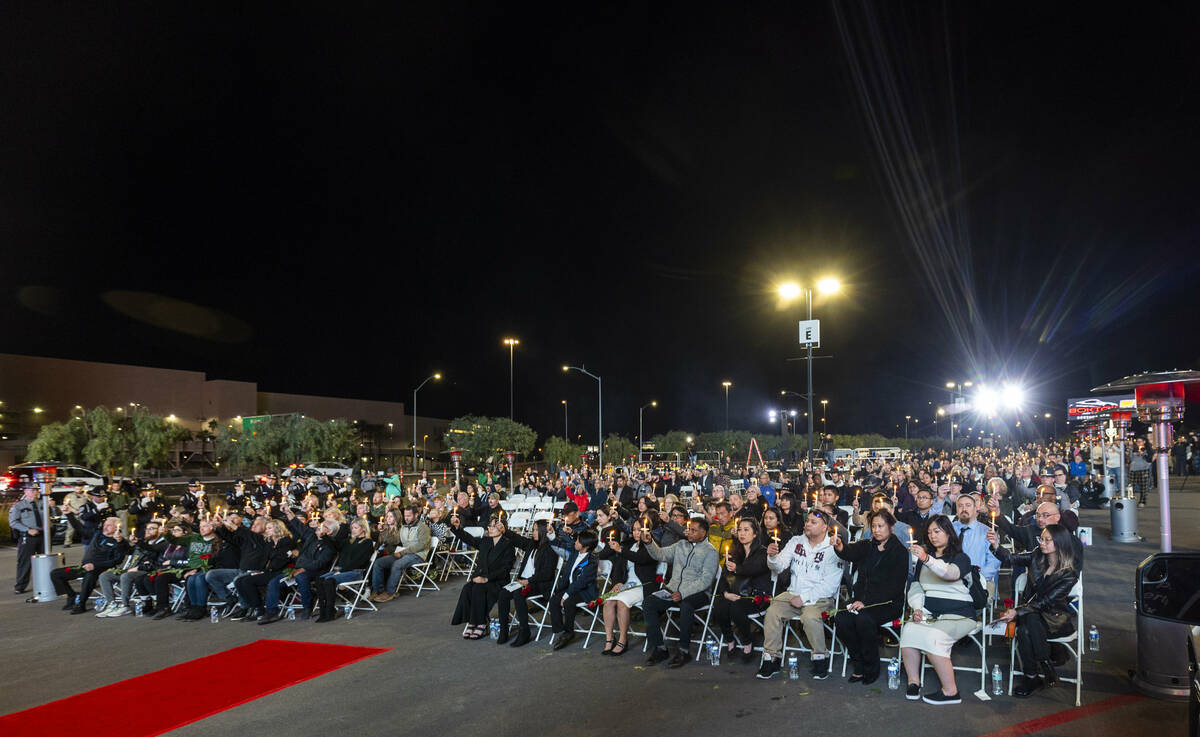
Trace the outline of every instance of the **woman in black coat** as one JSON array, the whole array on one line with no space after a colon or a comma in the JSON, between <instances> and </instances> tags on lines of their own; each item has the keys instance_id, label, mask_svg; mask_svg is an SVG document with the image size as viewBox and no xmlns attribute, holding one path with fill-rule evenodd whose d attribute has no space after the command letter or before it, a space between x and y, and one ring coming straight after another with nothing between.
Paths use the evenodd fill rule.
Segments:
<instances>
[{"instance_id":1,"label":"woman in black coat","mask_svg":"<svg viewBox=\"0 0 1200 737\"><path fill-rule=\"evenodd\" d=\"M245 611L233 614L230 619L254 622L264 615L263 604L260 588L265 587L273 578L293 564L296 554L296 542L285 524L279 520L273 519L268 521L264 531L264 537L270 549L262 571L241 576L234 581L240 599L245 605Z\"/></svg>"},{"instance_id":2,"label":"woman in black coat","mask_svg":"<svg viewBox=\"0 0 1200 737\"><path fill-rule=\"evenodd\" d=\"M769 604L768 598L772 595L772 581L765 548L760 539L758 521L743 516L734 532L736 537L721 560L724 571L717 584L717 593L712 610L712 619L722 632L723 640L728 641L731 655L740 644L743 651L743 659L748 663L753 655L753 644L750 616L764 611ZM735 626L738 637L734 637ZM773 510L767 509L767 516Z\"/></svg>"},{"instance_id":3,"label":"woman in black coat","mask_svg":"<svg viewBox=\"0 0 1200 737\"><path fill-rule=\"evenodd\" d=\"M511 584L501 587L498 593L498 607L500 626L498 644L503 644L508 641L510 627L508 614L510 602L515 610L518 632L510 646L518 648L531 640L527 599L534 596L547 597L554 583L559 558L551 548L547 534L547 520L539 520L533 526L531 539L510 530L505 532L505 538L517 548L524 551L525 556L516 580Z\"/></svg>"},{"instance_id":4,"label":"woman in black coat","mask_svg":"<svg viewBox=\"0 0 1200 737\"><path fill-rule=\"evenodd\" d=\"M871 536L847 545L840 535L834 537L833 546L839 558L853 562L857 574L849 605L833 616L837 633L847 649L852 671L849 682L873 683L880 676L879 627L899 617L903 610L908 566L908 551L892 533L896 520L885 508L869 514Z\"/></svg>"},{"instance_id":5,"label":"woman in black coat","mask_svg":"<svg viewBox=\"0 0 1200 737\"><path fill-rule=\"evenodd\" d=\"M638 605L646 595L660 588L657 572L658 562L650 556L647 544L652 540L657 518L653 513L632 520L632 536L610 536L603 539L607 547L597 553L598 560L612 560L609 596L603 603L603 613L606 643L602 655L621 656L627 651L628 635L631 616L630 607Z\"/></svg>"},{"instance_id":6,"label":"woman in black coat","mask_svg":"<svg viewBox=\"0 0 1200 737\"><path fill-rule=\"evenodd\" d=\"M485 636L487 628L487 615L493 605L497 603L501 587L507 583L514 563L516 547L504 534L507 530L506 521L497 515L490 520L485 538L477 538L462 529L461 517L451 517L451 531L460 540L478 551L470 580L463 587L450 624L457 625L468 622L469 626L463 635L464 639L478 640Z\"/></svg>"},{"instance_id":7,"label":"woman in black coat","mask_svg":"<svg viewBox=\"0 0 1200 737\"><path fill-rule=\"evenodd\" d=\"M1006 610L996 621L1017 622L1016 643L1023 667L1028 675L1013 691L1014 696L1025 698L1043 686L1054 687L1058 685L1058 676L1050 659L1049 638L1066 637L1075 632L1078 625L1074 609L1070 605L1070 593L1079 579L1072 535L1063 525L1049 524L1042 530L1038 539L1038 550L1014 555L1001 546L994 531L989 530L988 537L993 552L1004 565L1025 567L1028 572L1027 583L1015 608Z\"/></svg>"}]
</instances>

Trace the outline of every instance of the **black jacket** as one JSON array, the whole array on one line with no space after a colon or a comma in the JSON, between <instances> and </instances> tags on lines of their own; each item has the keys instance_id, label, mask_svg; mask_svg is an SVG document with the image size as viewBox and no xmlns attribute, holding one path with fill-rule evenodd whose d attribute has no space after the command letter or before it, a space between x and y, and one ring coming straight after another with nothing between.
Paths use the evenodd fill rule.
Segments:
<instances>
[{"instance_id":1,"label":"black jacket","mask_svg":"<svg viewBox=\"0 0 1200 737\"><path fill-rule=\"evenodd\" d=\"M299 554L295 560L295 567L304 569L307 573L316 574L325 572L329 567L334 557L335 550L331 541L317 536L314 530L306 525L298 518L294 518L288 521L288 526L292 533L300 542L300 549Z\"/></svg>"},{"instance_id":2,"label":"black jacket","mask_svg":"<svg viewBox=\"0 0 1200 737\"><path fill-rule=\"evenodd\" d=\"M770 595L772 591L771 571L767 563L766 548L756 540L752 545L749 555L730 573L724 565L721 566L721 576L716 593L722 594L728 591L743 596ZM740 546L742 544L736 541L732 544ZM728 560L733 560L732 554Z\"/></svg>"},{"instance_id":3,"label":"black jacket","mask_svg":"<svg viewBox=\"0 0 1200 737\"><path fill-rule=\"evenodd\" d=\"M242 525L232 532L221 525L215 528L216 534L230 546L236 546L239 553L239 557L236 567L241 570L252 571L263 571L272 546L263 535L252 532L249 527Z\"/></svg>"},{"instance_id":4,"label":"black jacket","mask_svg":"<svg viewBox=\"0 0 1200 737\"><path fill-rule=\"evenodd\" d=\"M893 534L886 542L881 555L868 567L867 562L871 556L871 547L877 544L872 537L844 545L841 551L835 551L839 558L853 563L857 578L853 586L851 601L862 601L865 605L880 604L868 610L874 621L881 622L889 621L899 617L904 607L909 554L904 545ZM890 600L891 604L882 604Z\"/></svg>"},{"instance_id":5,"label":"black jacket","mask_svg":"<svg viewBox=\"0 0 1200 737\"><path fill-rule=\"evenodd\" d=\"M1030 553L1011 554L1002 546L993 549L994 554L1006 565L1026 567L1029 577L1016 608L1018 616L1033 613L1041 615L1047 626L1050 638L1067 636L1076 630L1074 612L1069 603L1069 595L1080 577L1077 569L1058 570L1046 575L1047 558L1040 550Z\"/></svg>"},{"instance_id":6,"label":"black jacket","mask_svg":"<svg viewBox=\"0 0 1200 737\"><path fill-rule=\"evenodd\" d=\"M272 573L276 573L287 568L292 561L290 553L295 547L295 541L290 538L282 538L273 545L269 544L267 555L260 569L249 569Z\"/></svg>"},{"instance_id":7,"label":"black jacket","mask_svg":"<svg viewBox=\"0 0 1200 737\"><path fill-rule=\"evenodd\" d=\"M82 559L82 563L91 563L96 573L109 569L121 563L130 550L129 542L123 539L119 542L111 538L96 533L89 544Z\"/></svg>"},{"instance_id":8,"label":"black jacket","mask_svg":"<svg viewBox=\"0 0 1200 737\"><path fill-rule=\"evenodd\" d=\"M477 538L460 528L452 528L452 533L462 541L478 551L471 577L483 577L488 579L488 585L498 587L507 583L514 563L516 549L511 540L503 535L496 542L489 536Z\"/></svg>"},{"instance_id":9,"label":"black jacket","mask_svg":"<svg viewBox=\"0 0 1200 737\"><path fill-rule=\"evenodd\" d=\"M138 497L131 502L128 508L128 513L136 517L138 528L144 528L155 516L165 517L167 510L164 504L155 497Z\"/></svg>"},{"instance_id":10,"label":"black jacket","mask_svg":"<svg viewBox=\"0 0 1200 737\"><path fill-rule=\"evenodd\" d=\"M559 558L550 545L539 545L538 541L520 535L511 531L507 531L504 536L518 549L525 551L526 556L534 554L534 574L527 580L536 593L547 593L554 581Z\"/></svg>"},{"instance_id":11,"label":"black jacket","mask_svg":"<svg viewBox=\"0 0 1200 737\"><path fill-rule=\"evenodd\" d=\"M152 541L139 540L135 545L135 549L139 556L136 566L137 570L148 572L155 570L161 563L163 554L169 544L165 538L159 537Z\"/></svg>"},{"instance_id":12,"label":"black jacket","mask_svg":"<svg viewBox=\"0 0 1200 737\"><path fill-rule=\"evenodd\" d=\"M358 540L349 540L342 545L334 565L340 571L346 571L365 570L375 549L375 543L369 538L362 538Z\"/></svg>"},{"instance_id":13,"label":"black jacket","mask_svg":"<svg viewBox=\"0 0 1200 737\"><path fill-rule=\"evenodd\" d=\"M637 551L631 550L634 544L632 540L622 541L622 550L618 554L609 547L597 554L600 559L605 559L604 553L610 553L613 563L610 579L610 584L624 584L628 582L628 567L627 563L632 562L634 566L634 573L643 585L647 593L658 589L662 586L656 582L658 562L650 556L647 547L643 544L638 544Z\"/></svg>"}]
</instances>

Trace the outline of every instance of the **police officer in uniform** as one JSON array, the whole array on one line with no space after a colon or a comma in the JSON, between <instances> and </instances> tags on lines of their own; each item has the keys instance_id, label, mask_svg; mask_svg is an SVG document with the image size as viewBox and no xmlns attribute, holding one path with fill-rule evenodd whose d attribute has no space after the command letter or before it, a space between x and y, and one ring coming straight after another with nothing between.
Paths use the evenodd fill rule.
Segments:
<instances>
[{"instance_id":1,"label":"police officer in uniform","mask_svg":"<svg viewBox=\"0 0 1200 737\"><path fill-rule=\"evenodd\" d=\"M31 571L31 560L42 540L42 519L41 512L38 508L36 487L30 483L28 476L22 475L20 481L23 491L22 498L9 509L9 526L18 535L17 572L14 593L23 595L29 586Z\"/></svg>"},{"instance_id":2,"label":"police officer in uniform","mask_svg":"<svg viewBox=\"0 0 1200 737\"><path fill-rule=\"evenodd\" d=\"M153 518L166 518L167 507L157 498L157 490L152 482L146 480L141 487L141 496L130 503L129 513L135 517L137 527L144 530L147 525Z\"/></svg>"},{"instance_id":3,"label":"police officer in uniform","mask_svg":"<svg viewBox=\"0 0 1200 737\"><path fill-rule=\"evenodd\" d=\"M193 478L188 483L187 489L181 496L179 504L186 511L194 515L203 507L207 508L206 502L203 498L201 487L197 479Z\"/></svg>"}]
</instances>

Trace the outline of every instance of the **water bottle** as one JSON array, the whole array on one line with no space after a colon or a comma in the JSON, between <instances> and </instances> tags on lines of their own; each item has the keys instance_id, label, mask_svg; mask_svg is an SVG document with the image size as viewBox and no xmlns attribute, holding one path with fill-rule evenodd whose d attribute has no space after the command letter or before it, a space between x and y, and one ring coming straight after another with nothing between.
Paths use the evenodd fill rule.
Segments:
<instances>
[{"instance_id":1,"label":"water bottle","mask_svg":"<svg viewBox=\"0 0 1200 737\"><path fill-rule=\"evenodd\" d=\"M134 609L136 617L144 617L144 605L143 600L139 598L134 600Z\"/></svg>"},{"instance_id":2,"label":"water bottle","mask_svg":"<svg viewBox=\"0 0 1200 737\"><path fill-rule=\"evenodd\" d=\"M352 604L346 603L344 606L344 611L345 619L350 620L352 616L354 608Z\"/></svg>"},{"instance_id":3,"label":"water bottle","mask_svg":"<svg viewBox=\"0 0 1200 737\"><path fill-rule=\"evenodd\" d=\"M1095 625L1092 625L1089 630L1088 635L1088 647L1089 651L1096 652L1100 651L1100 634Z\"/></svg>"},{"instance_id":4,"label":"water bottle","mask_svg":"<svg viewBox=\"0 0 1200 737\"><path fill-rule=\"evenodd\" d=\"M295 608L294 604L288 607L287 620L292 621L296 620Z\"/></svg>"},{"instance_id":5,"label":"water bottle","mask_svg":"<svg viewBox=\"0 0 1200 737\"><path fill-rule=\"evenodd\" d=\"M992 671L992 683L993 687L992 691L994 696L998 696L1003 695L1004 691L1003 682L1003 676L999 664L994 664Z\"/></svg>"},{"instance_id":6,"label":"water bottle","mask_svg":"<svg viewBox=\"0 0 1200 737\"><path fill-rule=\"evenodd\" d=\"M714 645L715 644L713 638L709 637L704 641L703 652L705 657L711 662Z\"/></svg>"},{"instance_id":7,"label":"water bottle","mask_svg":"<svg viewBox=\"0 0 1200 737\"><path fill-rule=\"evenodd\" d=\"M790 680L798 680L800 676L799 677L798 661L796 656L790 656L788 659L788 676Z\"/></svg>"},{"instance_id":8,"label":"water bottle","mask_svg":"<svg viewBox=\"0 0 1200 737\"><path fill-rule=\"evenodd\" d=\"M894 658L889 661L888 670L888 688L891 690L897 690L900 686L900 663L898 658Z\"/></svg>"},{"instance_id":9,"label":"water bottle","mask_svg":"<svg viewBox=\"0 0 1200 737\"><path fill-rule=\"evenodd\" d=\"M210 607L210 621L213 623L218 623L220 616L219 607L214 605Z\"/></svg>"},{"instance_id":10,"label":"water bottle","mask_svg":"<svg viewBox=\"0 0 1200 737\"><path fill-rule=\"evenodd\" d=\"M95 605L95 609L98 611L104 611L107 601L104 596L99 596L96 600Z\"/></svg>"},{"instance_id":11,"label":"water bottle","mask_svg":"<svg viewBox=\"0 0 1200 737\"><path fill-rule=\"evenodd\" d=\"M720 666L721 650L720 644L714 641L710 646L709 652L710 656L710 661L712 666Z\"/></svg>"},{"instance_id":12,"label":"water bottle","mask_svg":"<svg viewBox=\"0 0 1200 737\"><path fill-rule=\"evenodd\" d=\"M497 640L499 636L499 624L498 619L492 618L490 621L490 639Z\"/></svg>"}]
</instances>

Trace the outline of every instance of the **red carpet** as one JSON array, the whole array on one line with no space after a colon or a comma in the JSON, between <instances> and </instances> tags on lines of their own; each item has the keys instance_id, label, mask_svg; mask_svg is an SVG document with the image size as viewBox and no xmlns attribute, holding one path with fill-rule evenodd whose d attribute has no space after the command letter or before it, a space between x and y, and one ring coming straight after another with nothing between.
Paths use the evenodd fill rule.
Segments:
<instances>
[{"instance_id":1,"label":"red carpet","mask_svg":"<svg viewBox=\"0 0 1200 737\"><path fill-rule=\"evenodd\" d=\"M109 685L43 705L0 717L0 735L7 737L42 737L63 733L68 724L76 725L70 730L93 737L138 737L158 735L383 652L388 649L273 640L259 641Z\"/></svg>"}]
</instances>

